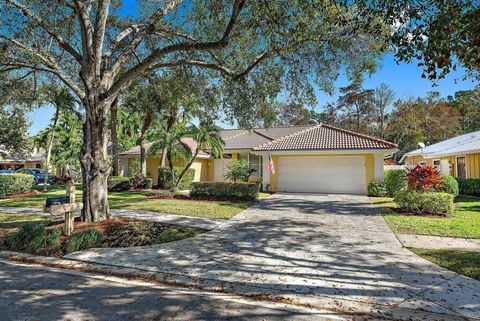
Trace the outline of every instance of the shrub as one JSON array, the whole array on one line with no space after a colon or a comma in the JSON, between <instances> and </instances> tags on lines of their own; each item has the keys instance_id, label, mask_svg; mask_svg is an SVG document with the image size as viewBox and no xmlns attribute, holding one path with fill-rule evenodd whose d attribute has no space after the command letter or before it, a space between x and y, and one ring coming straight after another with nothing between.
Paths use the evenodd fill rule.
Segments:
<instances>
[{"instance_id":1,"label":"shrub","mask_svg":"<svg viewBox=\"0 0 480 321\"><path fill-rule=\"evenodd\" d=\"M408 190L406 191L397 192L394 200L400 207L402 209L408 212L416 214L452 214L454 210L454 196L451 194L440 192L420 192Z\"/></svg>"},{"instance_id":2,"label":"shrub","mask_svg":"<svg viewBox=\"0 0 480 321\"><path fill-rule=\"evenodd\" d=\"M415 191L429 191L438 189L443 186L444 178L435 167L418 165L413 168L409 170L407 174L408 186L409 189Z\"/></svg>"},{"instance_id":3,"label":"shrub","mask_svg":"<svg viewBox=\"0 0 480 321\"><path fill-rule=\"evenodd\" d=\"M116 192L127 191L131 188L130 179L129 177L110 177L108 181L108 191L111 192Z\"/></svg>"},{"instance_id":4,"label":"shrub","mask_svg":"<svg viewBox=\"0 0 480 321\"><path fill-rule=\"evenodd\" d=\"M66 252L69 253L86 249L91 248L97 246L101 243L102 239L102 235L97 229L91 228L86 228L88 229L83 229L75 232L70 235L66 241L65 246Z\"/></svg>"},{"instance_id":5,"label":"shrub","mask_svg":"<svg viewBox=\"0 0 480 321\"><path fill-rule=\"evenodd\" d=\"M130 187L134 189L140 188L144 188L146 185L146 177L142 175L144 174L138 173L137 174L130 178Z\"/></svg>"},{"instance_id":6,"label":"shrub","mask_svg":"<svg viewBox=\"0 0 480 321\"><path fill-rule=\"evenodd\" d=\"M227 174L225 178L229 179L235 182L239 181L248 182L250 177L255 171L255 169L249 168L249 167L248 163L244 160L233 160L230 165Z\"/></svg>"},{"instance_id":7,"label":"shrub","mask_svg":"<svg viewBox=\"0 0 480 321\"><path fill-rule=\"evenodd\" d=\"M384 179L385 183L385 187L389 196L393 197L398 192L406 190L408 185L407 184L407 170L405 169L397 169L395 170L389 170L385 171L385 177Z\"/></svg>"},{"instance_id":8,"label":"shrub","mask_svg":"<svg viewBox=\"0 0 480 321\"><path fill-rule=\"evenodd\" d=\"M387 192L385 188L385 184L380 182L374 181L373 181L369 183L367 189L369 197L370 196L377 197L381 197L386 196Z\"/></svg>"},{"instance_id":9,"label":"shrub","mask_svg":"<svg viewBox=\"0 0 480 321\"><path fill-rule=\"evenodd\" d=\"M451 194L455 196L459 196L459 184L456 179L452 176L451 175L443 174L443 183L441 187L436 189L436 191L441 192L443 192Z\"/></svg>"},{"instance_id":10,"label":"shrub","mask_svg":"<svg viewBox=\"0 0 480 321\"><path fill-rule=\"evenodd\" d=\"M204 198L227 199L231 199L251 201L256 199L258 195L259 191L259 184L255 183L239 182L193 182L192 185L192 189L189 195L193 198Z\"/></svg>"},{"instance_id":11,"label":"shrub","mask_svg":"<svg viewBox=\"0 0 480 321\"><path fill-rule=\"evenodd\" d=\"M16 233L7 237L7 243L11 249L18 250L23 250L28 252L48 255L51 254L57 254L61 251L60 246L61 248L61 229L56 229L52 231L46 231L44 224L36 222L29 222L21 225Z\"/></svg>"},{"instance_id":12,"label":"shrub","mask_svg":"<svg viewBox=\"0 0 480 321\"><path fill-rule=\"evenodd\" d=\"M34 184L34 176L26 174L0 174L0 196L11 195L22 193L29 192L31 191Z\"/></svg>"},{"instance_id":13,"label":"shrub","mask_svg":"<svg viewBox=\"0 0 480 321\"><path fill-rule=\"evenodd\" d=\"M169 167L158 167L158 189L172 189L174 184L172 182L171 176L171 172ZM178 187L180 190L186 189L190 189L192 183L194 178L195 170L190 167L187 172L182 179ZM180 167L174 167L174 172L175 182L177 182L180 175L184 168Z\"/></svg>"},{"instance_id":14,"label":"shrub","mask_svg":"<svg viewBox=\"0 0 480 321\"><path fill-rule=\"evenodd\" d=\"M459 187L459 192L460 194L469 195L480 195L480 179L467 179L457 178L458 183Z\"/></svg>"}]
</instances>

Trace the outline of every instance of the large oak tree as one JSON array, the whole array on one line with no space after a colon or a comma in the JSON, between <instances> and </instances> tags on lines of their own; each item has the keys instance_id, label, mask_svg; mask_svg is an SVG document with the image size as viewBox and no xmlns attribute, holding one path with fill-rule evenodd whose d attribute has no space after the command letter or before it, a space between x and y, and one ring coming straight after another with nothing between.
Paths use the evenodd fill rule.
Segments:
<instances>
[{"instance_id":1,"label":"large oak tree","mask_svg":"<svg viewBox=\"0 0 480 321\"><path fill-rule=\"evenodd\" d=\"M374 14L351 2L327 0L183 0L144 1L76 0L0 0L0 72L14 72L21 76L34 78L39 82L48 80L47 75L53 75L62 81L81 101L85 110L84 141L81 159L84 189L83 198L84 205L83 220L98 221L108 218L107 183L111 165L107 151L108 112L112 103L131 83L148 74L182 66L211 71L214 79L230 79L226 92L230 98L236 95L242 99L225 100L225 106L232 109L235 115L251 114L248 109L256 107L246 98L269 95L273 93L253 93L250 89L260 82L282 84L271 88L294 96L312 92L312 81L329 90L341 67L345 67L350 76L373 70L375 57L385 48L385 38L390 32Z\"/></svg>"}]
</instances>

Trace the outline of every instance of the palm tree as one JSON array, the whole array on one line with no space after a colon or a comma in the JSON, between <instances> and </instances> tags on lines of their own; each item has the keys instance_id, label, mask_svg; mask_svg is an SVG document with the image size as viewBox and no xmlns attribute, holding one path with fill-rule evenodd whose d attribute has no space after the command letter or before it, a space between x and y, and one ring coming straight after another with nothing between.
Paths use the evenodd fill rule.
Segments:
<instances>
[{"instance_id":1,"label":"palm tree","mask_svg":"<svg viewBox=\"0 0 480 321\"><path fill-rule=\"evenodd\" d=\"M175 184L175 188L177 188L183 178L192 165L198 154L200 150L209 149L211 150L213 155L217 158L221 157L223 153L224 141L220 133L221 128L213 124L209 124L201 123L198 127L194 125L191 126L189 131L188 136L192 138L196 141L197 145L194 153L191 157L189 161L179 176L179 177Z\"/></svg>"},{"instance_id":2,"label":"palm tree","mask_svg":"<svg viewBox=\"0 0 480 321\"><path fill-rule=\"evenodd\" d=\"M55 108L55 112L53 117L52 122L50 133L47 143L46 157L44 181L44 191L47 191L48 175L50 164L52 148L54 143L56 129L60 112L63 111L73 111L75 108L75 99L71 92L65 87L58 87L54 85L50 85L43 88L43 97L44 101L51 104Z\"/></svg>"},{"instance_id":3,"label":"palm tree","mask_svg":"<svg viewBox=\"0 0 480 321\"><path fill-rule=\"evenodd\" d=\"M177 122L168 130L163 130L159 132L158 141L153 145L149 151L150 154L158 154L160 151L165 157L168 162L172 182L175 182L174 162L183 162L191 157L192 153L190 147L182 140L188 133L187 129L183 123ZM172 185L172 189L176 188L177 184L173 183Z\"/></svg>"}]
</instances>

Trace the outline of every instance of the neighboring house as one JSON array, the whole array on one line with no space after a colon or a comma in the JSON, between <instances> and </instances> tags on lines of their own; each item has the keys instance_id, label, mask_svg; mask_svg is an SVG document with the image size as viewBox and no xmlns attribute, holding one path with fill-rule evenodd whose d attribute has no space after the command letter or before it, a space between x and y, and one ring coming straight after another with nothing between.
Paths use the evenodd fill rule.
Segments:
<instances>
[{"instance_id":1,"label":"neighboring house","mask_svg":"<svg viewBox=\"0 0 480 321\"><path fill-rule=\"evenodd\" d=\"M45 160L45 154L44 150L40 149L35 149L28 157L22 158L5 155L0 154L0 169L3 170L9 169L13 170L17 170L23 168L42 168L43 164Z\"/></svg>"},{"instance_id":2,"label":"neighboring house","mask_svg":"<svg viewBox=\"0 0 480 321\"><path fill-rule=\"evenodd\" d=\"M478 131L458 136L426 147L422 149L415 150L405 154L402 158L402 163L414 165L423 165L436 166L442 173L449 174L455 177L462 178L480 178L480 131Z\"/></svg>"},{"instance_id":3,"label":"neighboring house","mask_svg":"<svg viewBox=\"0 0 480 321\"><path fill-rule=\"evenodd\" d=\"M368 136L356 133L331 126L322 124L317 125L264 128L257 128L249 130L239 129L223 130L221 134L225 142L223 159L216 159L210 155L208 150L203 151L196 160L193 167L196 171L194 181L224 181L229 166L232 160L245 159L255 171L250 181L261 182L264 188L269 188L273 191L331 193L342 193L365 194L368 183L374 180L383 181L383 162L385 156L397 151L397 146L392 143ZM129 170L128 166L132 159L139 159L139 146L120 154L124 167L124 176L128 176ZM147 160L147 174L153 178L155 185L158 179L157 170L160 163L160 156L149 156ZM271 157L275 170L274 174L268 172L269 157ZM194 141L188 140L193 152L196 146Z\"/></svg>"}]
</instances>

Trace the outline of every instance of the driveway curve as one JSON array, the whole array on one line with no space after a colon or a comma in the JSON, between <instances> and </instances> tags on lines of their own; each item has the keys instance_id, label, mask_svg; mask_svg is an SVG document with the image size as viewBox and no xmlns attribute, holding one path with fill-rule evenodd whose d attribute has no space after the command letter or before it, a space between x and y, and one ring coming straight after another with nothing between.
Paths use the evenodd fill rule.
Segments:
<instances>
[{"instance_id":1,"label":"driveway curve","mask_svg":"<svg viewBox=\"0 0 480 321\"><path fill-rule=\"evenodd\" d=\"M166 244L146 247L111 249L98 249L70 254L67 258L134 268L156 272L166 281L206 288L262 297L280 298L288 302L360 315L367 314L387 319L410 319L451 320L480 319L480 282L441 268L417 256L403 247L366 196L348 195L280 194L276 194L260 202L211 231L193 238Z\"/></svg>"}]
</instances>

